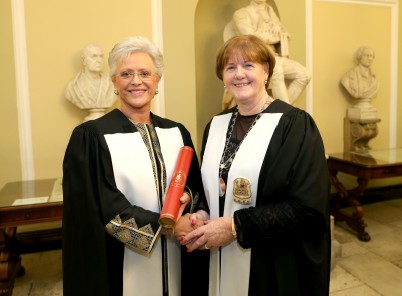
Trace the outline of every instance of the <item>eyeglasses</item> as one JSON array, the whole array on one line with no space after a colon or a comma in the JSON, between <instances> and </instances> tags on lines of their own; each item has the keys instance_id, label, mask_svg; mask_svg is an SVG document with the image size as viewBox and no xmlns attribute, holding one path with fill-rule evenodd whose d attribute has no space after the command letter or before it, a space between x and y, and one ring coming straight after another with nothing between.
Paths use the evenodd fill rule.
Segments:
<instances>
[{"instance_id":1,"label":"eyeglasses","mask_svg":"<svg viewBox=\"0 0 402 296\"><path fill-rule=\"evenodd\" d=\"M140 80L145 81L152 79L153 75L153 74L147 71L141 71L137 73L129 71L125 71L121 73L116 76L124 80L132 80L136 74L138 76Z\"/></svg>"}]
</instances>

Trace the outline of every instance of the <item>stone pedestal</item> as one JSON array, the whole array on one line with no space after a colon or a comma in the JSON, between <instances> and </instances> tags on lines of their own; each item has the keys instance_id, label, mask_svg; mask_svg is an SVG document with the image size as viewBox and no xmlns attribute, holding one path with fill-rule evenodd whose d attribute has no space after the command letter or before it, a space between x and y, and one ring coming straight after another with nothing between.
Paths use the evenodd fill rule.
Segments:
<instances>
[{"instance_id":1,"label":"stone pedestal","mask_svg":"<svg viewBox=\"0 0 402 296\"><path fill-rule=\"evenodd\" d=\"M364 108L360 108L352 107L353 108L348 108L347 113L347 118L352 119L360 120L371 119L376 119L377 117L377 109L373 107Z\"/></svg>"},{"instance_id":2,"label":"stone pedestal","mask_svg":"<svg viewBox=\"0 0 402 296\"><path fill-rule=\"evenodd\" d=\"M107 109L105 108L91 108L93 109L88 109L89 115L85 117L83 122L96 119L104 115Z\"/></svg>"},{"instance_id":3,"label":"stone pedestal","mask_svg":"<svg viewBox=\"0 0 402 296\"><path fill-rule=\"evenodd\" d=\"M381 120L377 118L365 119L344 118L344 151L366 151L370 149L368 142L378 134L378 128L377 123L381 121ZM365 115L361 111L360 115Z\"/></svg>"}]
</instances>

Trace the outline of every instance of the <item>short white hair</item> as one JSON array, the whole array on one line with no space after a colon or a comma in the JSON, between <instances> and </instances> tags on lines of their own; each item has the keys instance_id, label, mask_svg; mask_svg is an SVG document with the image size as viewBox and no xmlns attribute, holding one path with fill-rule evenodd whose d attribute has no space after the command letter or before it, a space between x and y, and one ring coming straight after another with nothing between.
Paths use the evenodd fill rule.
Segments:
<instances>
[{"instance_id":1,"label":"short white hair","mask_svg":"<svg viewBox=\"0 0 402 296\"><path fill-rule=\"evenodd\" d=\"M155 68L156 74L161 78L164 70L163 57L158 47L148 39L142 36L136 36L134 37L130 37L123 40L116 44L110 52L108 60L110 72L110 76L113 78L116 74L116 70L119 63L128 58L132 53L137 52L141 52L146 53L150 56L153 61Z\"/></svg>"}]
</instances>

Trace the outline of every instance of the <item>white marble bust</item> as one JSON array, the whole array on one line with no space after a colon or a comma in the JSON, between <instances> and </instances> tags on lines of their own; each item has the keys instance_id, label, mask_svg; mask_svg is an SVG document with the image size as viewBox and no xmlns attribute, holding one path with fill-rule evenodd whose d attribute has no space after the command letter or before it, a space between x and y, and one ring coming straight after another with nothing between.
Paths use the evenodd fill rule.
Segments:
<instances>
[{"instance_id":1,"label":"white marble bust","mask_svg":"<svg viewBox=\"0 0 402 296\"><path fill-rule=\"evenodd\" d=\"M98 117L103 114L105 110L113 105L117 99L117 97L114 93L114 87L108 72L102 72L103 61L104 57L102 49L98 45L92 44L88 44L82 51L81 57L83 66L81 71L77 74L73 80L69 82L65 91L65 97L72 103L81 109L87 109L91 112L95 109L99 114L94 117Z\"/></svg>"},{"instance_id":2,"label":"white marble bust","mask_svg":"<svg viewBox=\"0 0 402 296\"><path fill-rule=\"evenodd\" d=\"M352 108L348 108L347 117L357 119L372 119L377 118L377 109L372 106L371 102L377 95L379 87L379 83L371 68L375 55L373 49L367 46L360 46L355 55L357 64L356 66L346 72L341 79L341 84L350 95L352 98Z\"/></svg>"},{"instance_id":3,"label":"white marble bust","mask_svg":"<svg viewBox=\"0 0 402 296\"><path fill-rule=\"evenodd\" d=\"M361 46L356 53L356 57L357 65L345 73L341 80L341 84L355 100L355 108L363 108L372 107L370 103L373 98L375 98L378 92L379 84L377 79L370 68L372 64L375 57L375 54L372 48L365 46Z\"/></svg>"}]
</instances>

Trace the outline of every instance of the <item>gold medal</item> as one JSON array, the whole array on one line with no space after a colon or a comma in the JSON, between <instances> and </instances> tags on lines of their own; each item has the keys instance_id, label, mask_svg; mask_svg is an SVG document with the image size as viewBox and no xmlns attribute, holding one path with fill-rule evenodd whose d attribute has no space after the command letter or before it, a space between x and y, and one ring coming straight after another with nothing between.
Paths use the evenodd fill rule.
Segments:
<instances>
[{"instance_id":1,"label":"gold medal","mask_svg":"<svg viewBox=\"0 0 402 296\"><path fill-rule=\"evenodd\" d=\"M251 204L251 184L249 180L245 178L236 178L233 183L233 197L235 202L245 205L247 205Z\"/></svg>"}]
</instances>

